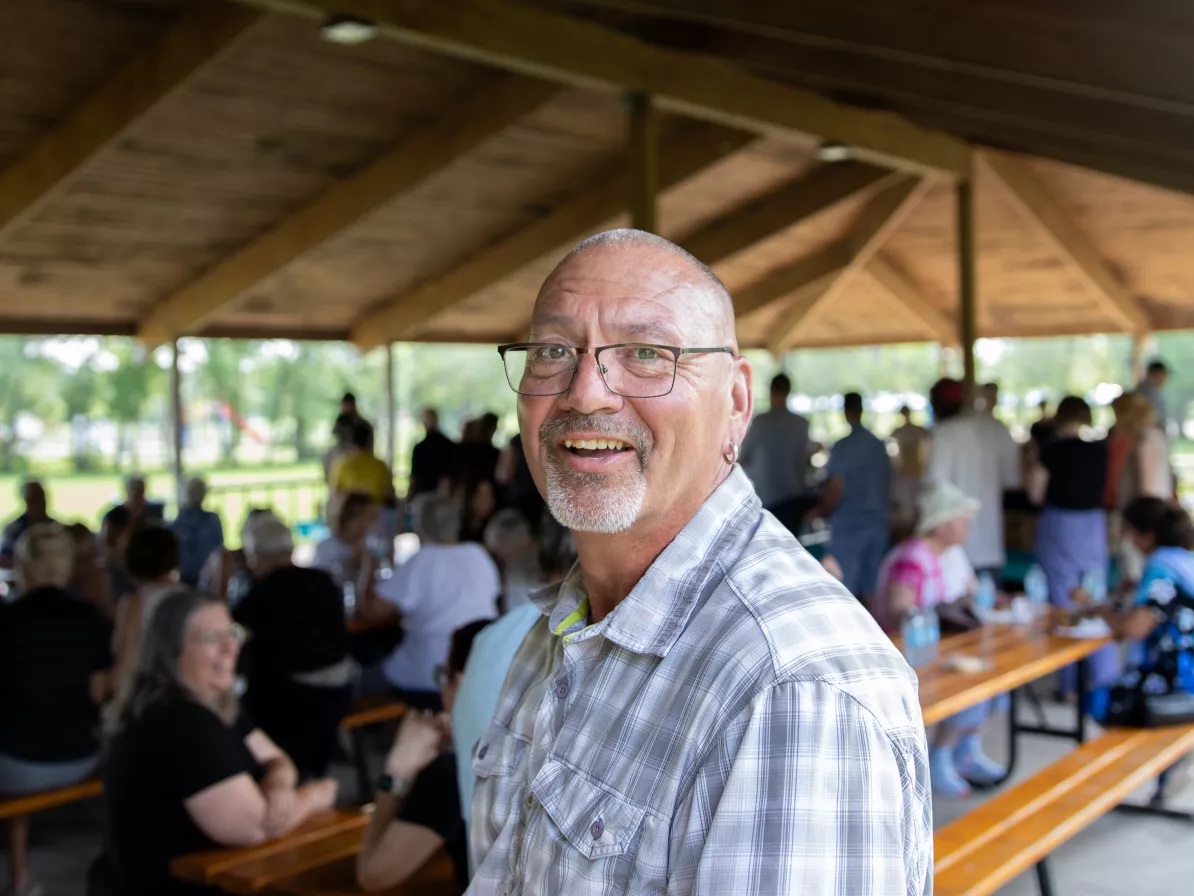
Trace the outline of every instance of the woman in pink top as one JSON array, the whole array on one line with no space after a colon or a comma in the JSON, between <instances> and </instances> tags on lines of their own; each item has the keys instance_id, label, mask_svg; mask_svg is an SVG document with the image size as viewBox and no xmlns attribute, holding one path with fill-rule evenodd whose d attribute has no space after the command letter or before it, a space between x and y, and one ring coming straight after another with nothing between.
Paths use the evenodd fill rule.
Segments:
<instances>
[{"instance_id":1,"label":"woman in pink top","mask_svg":"<svg viewBox=\"0 0 1194 896\"><path fill-rule=\"evenodd\" d=\"M956 568L965 558L958 555L968 533L971 520L977 512L980 503L945 481L928 483L918 497L919 520L914 535L894 548L881 567L874 610L879 623L890 633L897 631L903 614L916 607L924 608L968 598L975 577ZM930 753L930 772L934 790L945 796L964 796L970 793L972 783L980 786L994 783L1004 778L1006 770L982 752L981 731L992 712L1001 708L1002 697L967 709L938 724Z\"/></svg>"}]
</instances>

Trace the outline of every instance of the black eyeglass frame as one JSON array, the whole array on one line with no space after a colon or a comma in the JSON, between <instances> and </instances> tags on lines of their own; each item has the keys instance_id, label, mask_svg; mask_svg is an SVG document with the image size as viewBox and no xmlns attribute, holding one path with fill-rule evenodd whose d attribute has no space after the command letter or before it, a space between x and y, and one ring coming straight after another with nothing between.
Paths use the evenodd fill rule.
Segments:
<instances>
[{"instance_id":1,"label":"black eyeglass frame","mask_svg":"<svg viewBox=\"0 0 1194 896\"><path fill-rule=\"evenodd\" d=\"M497 350L503 361L503 368L508 384L517 394L529 397L550 397L563 394L569 391L579 368L581 354L592 354L603 382L611 393L627 398L647 398L664 397L672 391L680 357L684 355L719 353L727 353L734 357L738 357L733 347L693 347L689 348L658 344L631 342L606 345L593 348L587 348L560 343L538 342L523 342L498 345ZM614 389L606 378L607 369L600 361L600 354L608 349L638 347L664 350L673 353L673 369L671 381L666 391L648 396L627 394ZM555 392L541 393L524 393L510 379L510 374L505 362L506 352L516 349L529 349L535 347L558 347L574 350L575 356L571 375L565 387Z\"/></svg>"}]
</instances>

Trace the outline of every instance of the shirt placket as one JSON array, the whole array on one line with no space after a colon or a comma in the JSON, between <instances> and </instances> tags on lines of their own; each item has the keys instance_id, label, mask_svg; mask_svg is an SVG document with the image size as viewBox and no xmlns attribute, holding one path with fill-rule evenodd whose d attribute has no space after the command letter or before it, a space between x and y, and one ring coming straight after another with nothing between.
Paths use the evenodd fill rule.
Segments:
<instances>
[{"instance_id":1,"label":"shirt placket","mask_svg":"<svg viewBox=\"0 0 1194 896\"><path fill-rule=\"evenodd\" d=\"M557 660L547 681L536 715L525 793L519 808L511 853L514 858L512 872L514 877L502 896L522 896L528 863L537 851L532 825L539 820L540 806L530 786L538 770L542 768L563 727L568 707L573 703L584 678L584 657L590 653L587 642L571 643L564 640L557 656ZM539 854L550 854L552 850L547 847L546 852L539 850Z\"/></svg>"}]
</instances>

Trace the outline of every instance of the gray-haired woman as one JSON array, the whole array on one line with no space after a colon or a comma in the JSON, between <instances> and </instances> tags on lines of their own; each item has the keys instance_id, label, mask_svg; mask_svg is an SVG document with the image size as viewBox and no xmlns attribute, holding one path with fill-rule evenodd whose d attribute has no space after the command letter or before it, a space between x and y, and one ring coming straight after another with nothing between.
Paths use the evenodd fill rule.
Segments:
<instances>
[{"instance_id":1,"label":"gray-haired woman","mask_svg":"<svg viewBox=\"0 0 1194 896\"><path fill-rule=\"evenodd\" d=\"M179 590L167 595L153 613L132 681L116 709L105 780L111 846L122 893L132 896L175 896L208 891L183 884L170 878L169 862L181 854L221 846L249 846L287 832L311 814L331 807L336 797L336 782L324 779L296 788L296 771L287 756L240 711L234 692L235 667L243 636L221 601L205 594Z\"/></svg>"}]
</instances>

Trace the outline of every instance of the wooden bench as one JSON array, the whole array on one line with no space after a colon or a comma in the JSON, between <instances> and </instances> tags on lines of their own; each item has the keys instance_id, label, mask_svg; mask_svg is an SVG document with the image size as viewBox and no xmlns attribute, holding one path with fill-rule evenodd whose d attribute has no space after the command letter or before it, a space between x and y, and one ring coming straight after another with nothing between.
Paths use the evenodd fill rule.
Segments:
<instances>
[{"instance_id":1,"label":"wooden bench","mask_svg":"<svg viewBox=\"0 0 1194 896\"><path fill-rule=\"evenodd\" d=\"M180 856L171 863L171 873L175 878L191 884L214 885L220 877L239 867L347 832L355 832L359 837L368 822L369 813L358 809L333 809L311 817L288 835L256 846L241 848L221 848Z\"/></svg>"},{"instance_id":2,"label":"wooden bench","mask_svg":"<svg viewBox=\"0 0 1194 896\"><path fill-rule=\"evenodd\" d=\"M0 800L0 820L6 820L28 816L44 810L100 796L103 791L102 782L96 777L74 785L17 797Z\"/></svg>"},{"instance_id":3,"label":"wooden bench","mask_svg":"<svg viewBox=\"0 0 1194 896\"><path fill-rule=\"evenodd\" d=\"M352 762L357 776L358 799L363 802L372 797L372 781L369 771L362 729L368 726L400 719L408 709L405 704L387 695L372 696L356 700L348 714L341 720L340 728L349 735L351 743Z\"/></svg>"},{"instance_id":4,"label":"wooden bench","mask_svg":"<svg viewBox=\"0 0 1194 896\"><path fill-rule=\"evenodd\" d=\"M273 883L267 891L278 896L360 896L363 892L355 882L355 857L341 859ZM377 896L458 896L463 891L456 881L454 865L448 853L442 849L435 854L404 885L374 894Z\"/></svg>"},{"instance_id":5,"label":"wooden bench","mask_svg":"<svg viewBox=\"0 0 1194 896\"><path fill-rule=\"evenodd\" d=\"M938 896L986 896L1035 865L1042 896L1051 896L1051 886L1045 861L1048 854L1115 807L1134 790L1156 776L1194 748L1194 725L1152 729L1111 729L1030 778L995 797L962 818L939 830L935 836L935 891Z\"/></svg>"}]
</instances>

